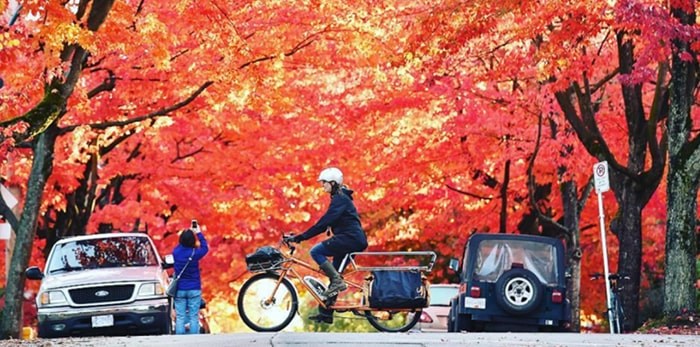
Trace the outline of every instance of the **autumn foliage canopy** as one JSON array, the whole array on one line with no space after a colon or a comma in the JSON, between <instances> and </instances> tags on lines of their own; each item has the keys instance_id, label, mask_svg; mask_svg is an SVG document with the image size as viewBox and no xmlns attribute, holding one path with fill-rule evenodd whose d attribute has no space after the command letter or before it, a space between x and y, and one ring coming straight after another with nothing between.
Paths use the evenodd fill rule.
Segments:
<instances>
[{"instance_id":1,"label":"autumn foliage canopy","mask_svg":"<svg viewBox=\"0 0 700 347\"><path fill-rule=\"evenodd\" d=\"M446 268L449 257L460 257L467 238L474 232L499 232L504 213L507 233L547 233L534 219L534 207L556 220L563 218L559 184L568 179L586 188L597 160L587 153L563 116L554 94L584 75L601 85L580 86L605 91L597 102L596 120L611 149L624 159L628 150L621 84L638 84L649 109L658 65L670 54L666 38L698 34L694 31L678 32L664 1L512 1L400 0L170 1L116 1L104 24L96 32L86 31L87 19L76 21L77 1L25 1L12 26L9 19L17 10L6 0L0 2L0 79L0 121L4 124L0 146L0 174L7 184L25 189L32 162L32 151L12 134L26 130L27 122L14 122L44 98L47 82L63 72L59 53L65 44L78 44L90 53L59 125L62 130L55 147L54 166L42 202L38 228L61 233L52 226L60 213L76 208L75 192L88 185L83 206L91 212L82 232L95 234L102 224L123 231L145 231L154 238L162 255L170 252L177 242L177 234L195 217L204 226L211 250L202 263L204 292L215 327L225 332L239 329L234 304L237 291L246 276L244 256L260 246L277 244L282 233L305 231L326 209L328 200L315 178L327 166L341 167L352 190L373 250L434 250L440 258L430 280L449 283L457 277ZM602 282L588 281L588 273L603 271L597 200L589 197L581 208L582 315L601 315L605 298ZM663 182L643 211L643 290L657 290L664 254L665 192ZM638 59L633 72L619 75L615 31L623 28L634 33ZM42 264L47 235L38 232L31 263ZM605 195L605 220L610 221L618 209L612 195ZM608 234L609 255L615 271L618 251L615 236Z\"/></svg>"}]
</instances>

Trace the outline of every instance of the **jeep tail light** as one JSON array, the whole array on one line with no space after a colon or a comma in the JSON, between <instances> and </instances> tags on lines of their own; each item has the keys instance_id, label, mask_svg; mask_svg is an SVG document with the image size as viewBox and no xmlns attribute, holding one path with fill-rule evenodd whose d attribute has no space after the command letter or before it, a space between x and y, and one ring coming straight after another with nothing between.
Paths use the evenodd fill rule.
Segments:
<instances>
[{"instance_id":1,"label":"jeep tail light","mask_svg":"<svg viewBox=\"0 0 700 347\"><path fill-rule=\"evenodd\" d=\"M558 290L554 290L552 294L552 303L559 304L563 302L563 294Z\"/></svg>"},{"instance_id":2,"label":"jeep tail light","mask_svg":"<svg viewBox=\"0 0 700 347\"><path fill-rule=\"evenodd\" d=\"M465 283L461 283L459 286L459 293L462 294L466 293L467 289L467 284Z\"/></svg>"},{"instance_id":3,"label":"jeep tail light","mask_svg":"<svg viewBox=\"0 0 700 347\"><path fill-rule=\"evenodd\" d=\"M479 286L471 286L470 291L470 297L475 298L479 298L481 294L481 290Z\"/></svg>"},{"instance_id":4,"label":"jeep tail light","mask_svg":"<svg viewBox=\"0 0 700 347\"><path fill-rule=\"evenodd\" d=\"M429 314L422 310L420 318L420 322L425 323L432 323L433 321Z\"/></svg>"}]
</instances>

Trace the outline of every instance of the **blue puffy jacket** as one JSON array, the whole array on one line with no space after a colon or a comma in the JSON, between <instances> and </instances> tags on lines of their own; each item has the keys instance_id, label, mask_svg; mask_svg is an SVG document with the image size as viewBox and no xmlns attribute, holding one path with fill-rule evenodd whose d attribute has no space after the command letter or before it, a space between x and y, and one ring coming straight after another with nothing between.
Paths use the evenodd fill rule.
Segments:
<instances>
[{"instance_id":1,"label":"blue puffy jacket","mask_svg":"<svg viewBox=\"0 0 700 347\"><path fill-rule=\"evenodd\" d=\"M173 276L177 277L185 266L191 255L192 259L185 269L180 278L178 284L178 290L201 290L201 278L199 264L199 260L205 256L208 252L208 245L203 233L196 233L200 243L200 247L196 248L185 247L181 245L176 246L172 253L174 260L174 269Z\"/></svg>"},{"instance_id":2,"label":"blue puffy jacket","mask_svg":"<svg viewBox=\"0 0 700 347\"><path fill-rule=\"evenodd\" d=\"M362 228L359 216L352 198L353 191L342 186L338 191L331 195L331 201L327 211L315 224L302 234L298 236L299 241L307 240L326 231L329 226L332 230L333 236L323 242L324 246L336 255L341 256L353 252L363 251L368 246L365 232Z\"/></svg>"}]
</instances>

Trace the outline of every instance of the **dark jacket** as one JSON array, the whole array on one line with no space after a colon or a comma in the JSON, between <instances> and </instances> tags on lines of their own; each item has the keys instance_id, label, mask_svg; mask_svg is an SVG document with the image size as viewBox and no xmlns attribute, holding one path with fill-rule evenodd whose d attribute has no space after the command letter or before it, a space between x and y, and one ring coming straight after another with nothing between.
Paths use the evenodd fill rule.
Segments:
<instances>
[{"instance_id":1,"label":"dark jacket","mask_svg":"<svg viewBox=\"0 0 700 347\"><path fill-rule=\"evenodd\" d=\"M324 246L332 252L338 255L342 255L353 252L358 252L367 248L367 241L365 233L362 227L358 213L354 205L352 196L353 191L342 186L336 193L331 195L331 201L327 211L314 225L298 237L300 241L307 240L326 231L328 227L331 227L333 236L323 242Z\"/></svg>"},{"instance_id":2,"label":"dark jacket","mask_svg":"<svg viewBox=\"0 0 700 347\"><path fill-rule=\"evenodd\" d=\"M183 269L191 255L192 259L185 269L180 278L178 284L178 290L201 290L201 278L199 264L199 260L205 256L208 252L208 245L203 233L196 233L200 243L200 247L194 249L194 256L193 253L193 248L177 245L173 251L174 267L173 278L177 277Z\"/></svg>"}]
</instances>

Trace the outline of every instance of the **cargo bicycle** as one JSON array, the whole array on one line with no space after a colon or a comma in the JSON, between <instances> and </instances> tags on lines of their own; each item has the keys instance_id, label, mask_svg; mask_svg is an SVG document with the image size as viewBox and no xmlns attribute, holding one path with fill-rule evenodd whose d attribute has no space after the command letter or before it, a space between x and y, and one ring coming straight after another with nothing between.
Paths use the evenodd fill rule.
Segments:
<instances>
[{"instance_id":1,"label":"cargo bicycle","mask_svg":"<svg viewBox=\"0 0 700 347\"><path fill-rule=\"evenodd\" d=\"M357 252L348 254L342 261L339 270L349 288L337 296L327 298L323 296L326 286L314 276L303 274L308 272L326 278L318 267L298 258L294 255L296 247L283 238L279 247L265 246L248 255L246 259L248 270L255 274L242 285L237 300L239 314L244 323L253 330L260 332L273 332L282 330L290 324L297 313L300 304L297 288L291 280L296 278L298 284L307 290L320 307L341 312L351 312L355 315L363 317L377 330L385 332L405 332L414 327L420 318L422 309L428 306L429 285L425 274L432 270L436 257L436 253L429 251L407 252ZM379 265L361 265L360 260L374 259ZM399 291L405 295L394 295Z\"/></svg>"}]
</instances>

